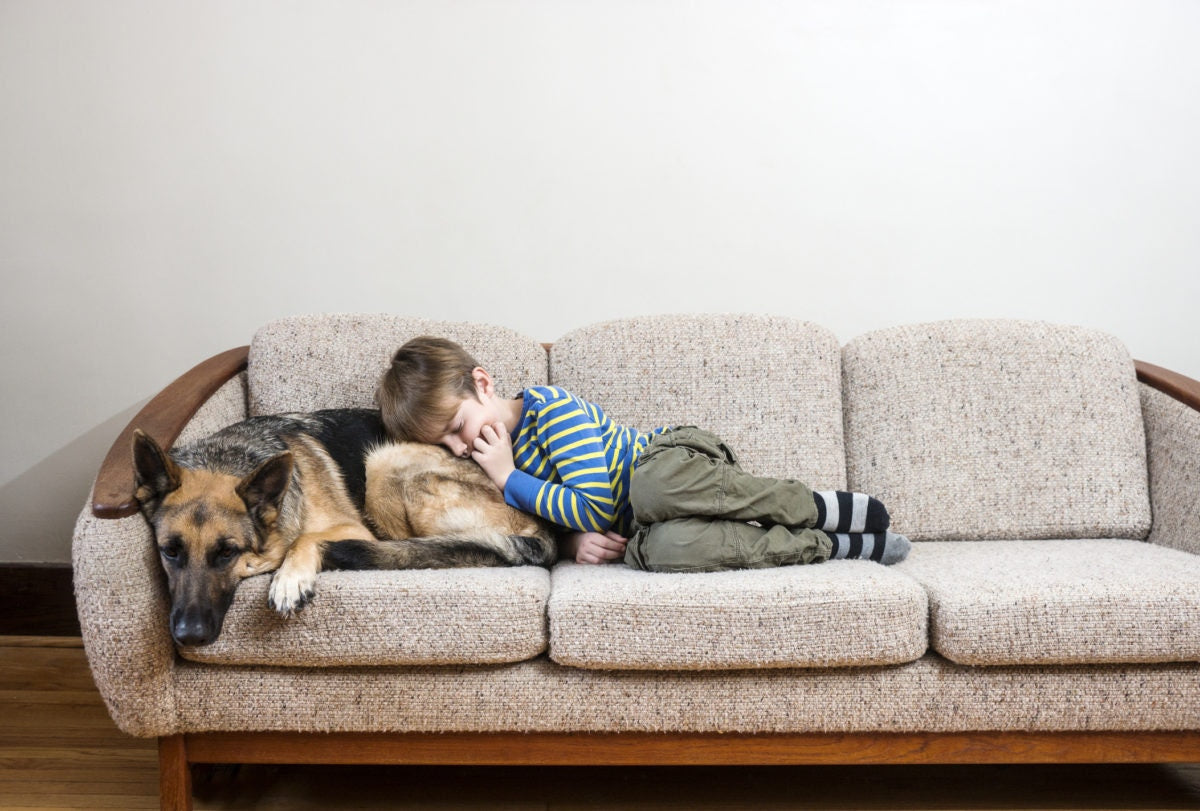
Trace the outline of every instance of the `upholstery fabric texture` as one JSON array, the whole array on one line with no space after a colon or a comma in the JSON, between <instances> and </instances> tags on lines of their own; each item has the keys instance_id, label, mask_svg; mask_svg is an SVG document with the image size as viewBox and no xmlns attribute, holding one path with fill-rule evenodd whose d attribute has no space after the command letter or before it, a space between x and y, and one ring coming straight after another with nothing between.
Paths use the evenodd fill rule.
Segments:
<instances>
[{"instance_id":1,"label":"upholstery fabric texture","mask_svg":"<svg viewBox=\"0 0 1200 811\"><path fill-rule=\"evenodd\" d=\"M184 657L197 661L226 664L259 664L289 666L399 665L511 662L531 658L546 650L547 635L545 613L550 584L548 571L537 567L368 572L324 572L318 576L316 600L292 618L282 618L268 607L269 574L245 580L239 587L219 638L211 645L180 650Z\"/></svg>"},{"instance_id":2,"label":"upholstery fabric texture","mask_svg":"<svg viewBox=\"0 0 1200 811\"><path fill-rule=\"evenodd\" d=\"M827 667L910 662L924 655L927 645L927 600L923 589L912 580L874 562L841 560L817 564L725 572L664 574L639 571L620 565L559 564L552 573L549 609L551 659L562 664L579 667L621 669L717 669L799 667Z\"/></svg>"},{"instance_id":3,"label":"upholstery fabric texture","mask_svg":"<svg viewBox=\"0 0 1200 811\"><path fill-rule=\"evenodd\" d=\"M1193 665L1152 665L1049 667L973 667L956 665L934 655L910 664L879 667L819 669L752 669L721 671L650 671L598 670L563 667L543 658L503 665L394 668L267 668L180 664L176 686L180 700L173 728L186 730L399 731L430 732L483 731L802 732L941 731L1167 730L1200 728L1200 667Z\"/></svg>"},{"instance_id":4,"label":"upholstery fabric texture","mask_svg":"<svg viewBox=\"0 0 1200 811\"><path fill-rule=\"evenodd\" d=\"M252 415L351 407L376 407L375 390L396 349L411 338L428 334L447 338L458 342L491 374L502 397L512 397L527 386L546 384L547 354L541 344L508 328L387 315L321 314L285 318L266 325L257 332L251 342L248 375L250 411Z\"/></svg>"},{"instance_id":5,"label":"upholstery fabric texture","mask_svg":"<svg viewBox=\"0 0 1200 811\"><path fill-rule=\"evenodd\" d=\"M91 515L90 500L76 523L73 547L73 575L83 641L92 675L112 717L123 731L133 735L154 736L176 727L174 699L175 650L168 628L168 603L165 580L152 534L141 514L121 519L101 519Z\"/></svg>"},{"instance_id":6,"label":"upholstery fabric texture","mask_svg":"<svg viewBox=\"0 0 1200 811\"><path fill-rule=\"evenodd\" d=\"M919 582L929 592L931 645L937 652L957 663L974 665L1140 663L1200 660L1200 557L1140 541L1104 539L1092 540L915 543L909 558L894 568Z\"/></svg>"},{"instance_id":7,"label":"upholstery fabric texture","mask_svg":"<svg viewBox=\"0 0 1200 811\"><path fill-rule=\"evenodd\" d=\"M843 350L848 487L880 497L892 513L894 530L916 540L1052 539L1057 538L1146 538L1151 522L1145 439L1138 388L1132 361L1122 344L1111 336L1082 328L1021 321L971 320L898 327L866 334L849 343Z\"/></svg>"},{"instance_id":8,"label":"upholstery fabric texture","mask_svg":"<svg viewBox=\"0 0 1200 811\"><path fill-rule=\"evenodd\" d=\"M676 315L638 317L595 324L568 333L554 342L550 352L550 382L599 405L616 421L645 431L663 425L696 425L717 434L732 448L742 466L752 474L799 479L815 489L844 489L845 475L839 345L835 335L824 327L792 319L757 315Z\"/></svg>"},{"instance_id":9,"label":"upholstery fabric texture","mask_svg":"<svg viewBox=\"0 0 1200 811\"><path fill-rule=\"evenodd\" d=\"M1154 521L1149 540L1153 543L1200 554L1200 466L1195 462L1200 456L1200 414L1163 393L1142 384L1140 388L1146 425L1150 487Z\"/></svg>"},{"instance_id":10,"label":"upholstery fabric texture","mask_svg":"<svg viewBox=\"0 0 1200 811\"><path fill-rule=\"evenodd\" d=\"M242 373L234 377L215 392L197 412L181 432L173 445L181 446L203 438L227 426L244 420L247 416L247 385L246 374Z\"/></svg>"}]
</instances>

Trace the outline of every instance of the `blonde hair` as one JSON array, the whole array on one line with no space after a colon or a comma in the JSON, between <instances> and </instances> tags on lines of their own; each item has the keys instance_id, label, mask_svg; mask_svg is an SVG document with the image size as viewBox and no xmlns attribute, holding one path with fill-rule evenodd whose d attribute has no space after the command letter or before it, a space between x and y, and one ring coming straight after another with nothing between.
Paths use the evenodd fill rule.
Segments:
<instances>
[{"instance_id":1,"label":"blonde hair","mask_svg":"<svg viewBox=\"0 0 1200 811\"><path fill-rule=\"evenodd\" d=\"M376 393L376 398L385 428L393 438L402 441L436 442L464 398L478 396L473 372L480 364L456 342L433 336L420 336L405 343L394 354L389 367L382 377Z\"/></svg>"}]
</instances>

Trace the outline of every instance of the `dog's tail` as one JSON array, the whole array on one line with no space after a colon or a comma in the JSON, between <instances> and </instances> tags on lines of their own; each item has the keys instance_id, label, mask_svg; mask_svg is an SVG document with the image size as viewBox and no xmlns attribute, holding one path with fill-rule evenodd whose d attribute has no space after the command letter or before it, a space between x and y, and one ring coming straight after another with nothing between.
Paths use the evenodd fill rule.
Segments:
<instances>
[{"instance_id":1,"label":"dog's tail","mask_svg":"<svg viewBox=\"0 0 1200 811\"><path fill-rule=\"evenodd\" d=\"M379 541L347 540L326 542L322 550L322 568L328 570L442 569L447 568L516 566L528 565L548 566L556 560L557 548L553 538L493 533L479 535L452 535Z\"/></svg>"}]
</instances>

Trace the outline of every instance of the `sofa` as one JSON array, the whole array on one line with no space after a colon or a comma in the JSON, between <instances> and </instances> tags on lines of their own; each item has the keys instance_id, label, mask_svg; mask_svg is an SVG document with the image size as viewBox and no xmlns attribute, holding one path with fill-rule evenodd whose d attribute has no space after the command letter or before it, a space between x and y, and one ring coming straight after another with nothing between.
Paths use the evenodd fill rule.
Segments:
<instances>
[{"instance_id":1,"label":"sofa","mask_svg":"<svg viewBox=\"0 0 1200 811\"><path fill-rule=\"evenodd\" d=\"M1200 761L1200 382L1132 358L1118 339L1093 329L1032 321L963 320L885 328L842 344L827 326L767 315L673 315L636 317L583 326L547 345L507 328L385 315L323 314L281 319L260 328L249 345L210 357L156 395L115 442L74 531L73 565L83 640L95 681L116 724L128 734L159 739L163 808L189 808L191 763L606 764L801 764ZM177 649L168 633L165 582L151 536L133 498L129 434L138 426L166 445L195 439L253 414L373 405L374 386L394 347L420 333L455 338L482 360L507 395L547 381L601 403L615 420L633 425L700 424L725 437L749 472L799 478L819 489L853 489L878 495L892 511L893 529L914 541L909 558L891 567L855 560L763 570L689 574L650 574L618 565L321 573L315 602L290 620L269 611L266 575L242 581L219 640L205 648Z\"/></svg>"}]
</instances>

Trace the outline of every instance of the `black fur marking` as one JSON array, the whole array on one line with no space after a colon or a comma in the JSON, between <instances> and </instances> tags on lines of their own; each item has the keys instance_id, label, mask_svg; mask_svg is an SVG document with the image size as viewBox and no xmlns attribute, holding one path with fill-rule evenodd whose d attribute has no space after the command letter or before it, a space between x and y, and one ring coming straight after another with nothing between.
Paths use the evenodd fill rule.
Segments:
<instances>
[{"instance_id":1,"label":"black fur marking","mask_svg":"<svg viewBox=\"0 0 1200 811\"><path fill-rule=\"evenodd\" d=\"M376 542L357 540L343 540L325 544L322 551L322 570L346 570L351 571L379 569L379 550Z\"/></svg>"},{"instance_id":2,"label":"black fur marking","mask_svg":"<svg viewBox=\"0 0 1200 811\"><path fill-rule=\"evenodd\" d=\"M311 434L322 443L342 472L347 491L359 512L364 509L366 481L365 458L367 449L384 443L387 438L379 412L371 409L334 409L314 412L317 424Z\"/></svg>"},{"instance_id":3,"label":"black fur marking","mask_svg":"<svg viewBox=\"0 0 1200 811\"><path fill-rule=\"evenodd\" d=\"M475 541L465 539L463 540L443 540L429 546L424 557L419 554L414 554L410 564L414 568L445 568L448 564L457 567L467 567L480 566L495 567L509 565L509 562L494 550ZM419 542L423 539L410 539Z\"/></svg>"},{"instance_id":4,"label":"black fur marking","mask_svg":"<svg viewBox=\"0 0 1200 811\"><path fill-rule=\"evenodd\" d=\"M512 535L510 538L522 556L523 560L529 564L541 566L553 562L553 558L547 555L546 546L542 540L534 536Z\"/></svg>"}]
</instances>

